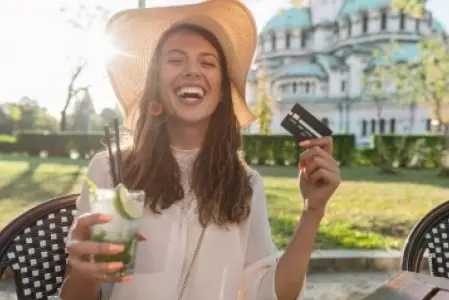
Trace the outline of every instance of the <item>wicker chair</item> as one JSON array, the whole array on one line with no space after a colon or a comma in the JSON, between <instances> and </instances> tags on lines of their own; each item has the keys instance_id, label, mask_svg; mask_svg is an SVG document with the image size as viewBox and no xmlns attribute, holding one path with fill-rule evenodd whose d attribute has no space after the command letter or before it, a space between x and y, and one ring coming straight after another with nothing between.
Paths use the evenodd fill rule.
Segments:
<instances>
[{"instance_id":1,"label":"wicker chair","mask_svg":"<svg viewBox=\"0 0 449 300\"><path fill-rule=\"evenodd\" d=\"M75 202L78 197L77 193L49 200L29 210L14 220L0 232L0 279L8 266L12 269L18 300L46 299L51 295L56 294L62 283L66 266L66 253L64 244L67 233L76 212Z\"/></svg>"},{"instance_id":2,"label":"wicker chair","mask_svg":"<svg viewBox=\"0 0 449 300\"><path fill-rule=\"evenodd\" d=\"M415 225L408 237L403 250L401 265L401 269L405 271L420 272L424 256L427 249L429 271L432 276L449 278L449 200L434 208Z\"/></svg>"}]
</instances>

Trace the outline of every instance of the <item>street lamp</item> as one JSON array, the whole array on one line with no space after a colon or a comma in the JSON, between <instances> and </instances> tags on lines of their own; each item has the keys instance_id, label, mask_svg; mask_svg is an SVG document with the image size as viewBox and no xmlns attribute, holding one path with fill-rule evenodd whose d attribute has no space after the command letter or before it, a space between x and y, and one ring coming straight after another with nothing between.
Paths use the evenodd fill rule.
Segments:
<instances>
[{"instance_id":1,"label":"street lamp","mask_svg":"<svg viewBox=\"0 0 449 300\"><path fill-rule=\"evenodd\" d=\"M146 6L146 0L138 0L138 7L141 8L145 8Z\"/></svg>"}]
</instances>

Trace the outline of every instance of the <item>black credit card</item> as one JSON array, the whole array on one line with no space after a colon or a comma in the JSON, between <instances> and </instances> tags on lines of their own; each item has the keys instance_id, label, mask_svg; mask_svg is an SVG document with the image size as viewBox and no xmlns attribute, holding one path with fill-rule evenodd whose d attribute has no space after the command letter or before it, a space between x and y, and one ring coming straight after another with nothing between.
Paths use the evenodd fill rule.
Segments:
<instances>
[{"instance_id":1,"label":"black credit card","mask_svg":"<svg viewBox=\"0 0 449 300\"><path fill-rule=\"evenodd\" d=\"M298 142L332 135L332 130L327 126L320 121L300 105L296 104L287 115L281 123L281 126L291 133Z\"/></svg>"}]
</instances>

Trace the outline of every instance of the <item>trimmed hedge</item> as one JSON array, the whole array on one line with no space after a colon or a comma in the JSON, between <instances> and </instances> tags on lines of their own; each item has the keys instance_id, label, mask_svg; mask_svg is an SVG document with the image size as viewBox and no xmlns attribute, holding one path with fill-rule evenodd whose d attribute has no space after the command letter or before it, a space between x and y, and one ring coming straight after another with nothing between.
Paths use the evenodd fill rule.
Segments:
<instances>
[{"instance_id":1,"label":"trimmed hedge","mask_svg":"<svg viewBox=\"0 0 449 300\"><path fill-rule=\"evenodd\" d=\"M380 149L383 154L391 160L396 160L399 167L406 167L412 164L416 167L437 167L439 164L440 156L443 149L444 141L444 137L440 135L383 135L381 136L374 136L373 140L374 148L376 149ZM374 155L374 161L376 161L377 155Z\"/></svg>"},{"instance_id":2,"label":"trimmed hedge","mask_svg":"<svg viewBox=\"0 0 449 300\"><path fill-rule=\"evenodd\" d=\"M55 134L18 133L16 143L0 143L0 152L6 153L19 152L25 153L32 156L37 156L44 152L51 157L70 157L71 153L75 152L79 154L79 157L87 158L97 151L105 148L102 134L92 134L88 135L72 133ZM244 135L244 150L247 161L255 164L272 165L296 164L300 151L299 147L291 136L283 135ZM355 137L352 135L334 135L334 156L343 164L348 166L351 162L355 146Z\"/></svg>"},{"instance_id":3,"label":"trimmed hedge","mask_svg":"<svg viewBox=\"0 0 449 300\"><path fill-rule=\"evenodd\" d=\"M374 148L355 149L355 137L351 135L334 135L334 156L343 165L377 165L379 161L379 149L384 158L394 162L397 167L431 168L439 166L440 155L444 140L443 136L429 135L413 135L407 136L393 135L373 136L373 142ZM51 157L69 157L75 152L79 158L88 158L94 153L105 148L102 133L97 133L88 135L74 133L52 134L28 133L19 133L15 139L3 139L0 143L0 153L23 153L34 156L44 153ZM244 135L244 151L245 159L252 164L267 165L284 165L295 164L301 151L292 137L288 135Z\"/></svg>"}]
</instances>

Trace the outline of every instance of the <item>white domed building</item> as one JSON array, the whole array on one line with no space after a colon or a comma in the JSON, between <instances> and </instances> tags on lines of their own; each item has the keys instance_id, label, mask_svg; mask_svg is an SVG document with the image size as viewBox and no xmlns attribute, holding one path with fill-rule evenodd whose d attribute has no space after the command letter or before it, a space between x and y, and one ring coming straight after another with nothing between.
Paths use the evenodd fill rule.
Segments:
<instances>
[{"instance_id":1,"label":"white domed building","mask_svg":"<svg viewBox=\"0 0 449 300\"><path fill-rule=\"evenodd\" d=\"M259 43L254 66L248 77L247 100L250 105L257 103L257 92L258 80L265 77L270 84L269 93L272 99L272 108L273 112L271 128L272 134L285 134L286 132L280 125L281 121L291 107L296 103L300 103L330 126L335 133L342 132L356 134L358 143L365 144L373 133L399 133L409 132L409 114L406 106L396 103L386 103L383 108L382 119L378 121L375 105L363 97L363 72L377 63L372 54L373 50L388 46L392 38L401 45L393 57L396 62L410 61L418 56L419 50L417 42L434 32L444 32L442 25L428 12L421 18L415 18L390 9L392 0L311 0L307 7L291 8L277 14L264 26L259 35ZM417 134L426 133L431 130L430 111L425 107L418 107L415 113L415 123L411 131ZM258 134L258 127L255 122L246 132Z\"/></svg>"}]
</instances>

